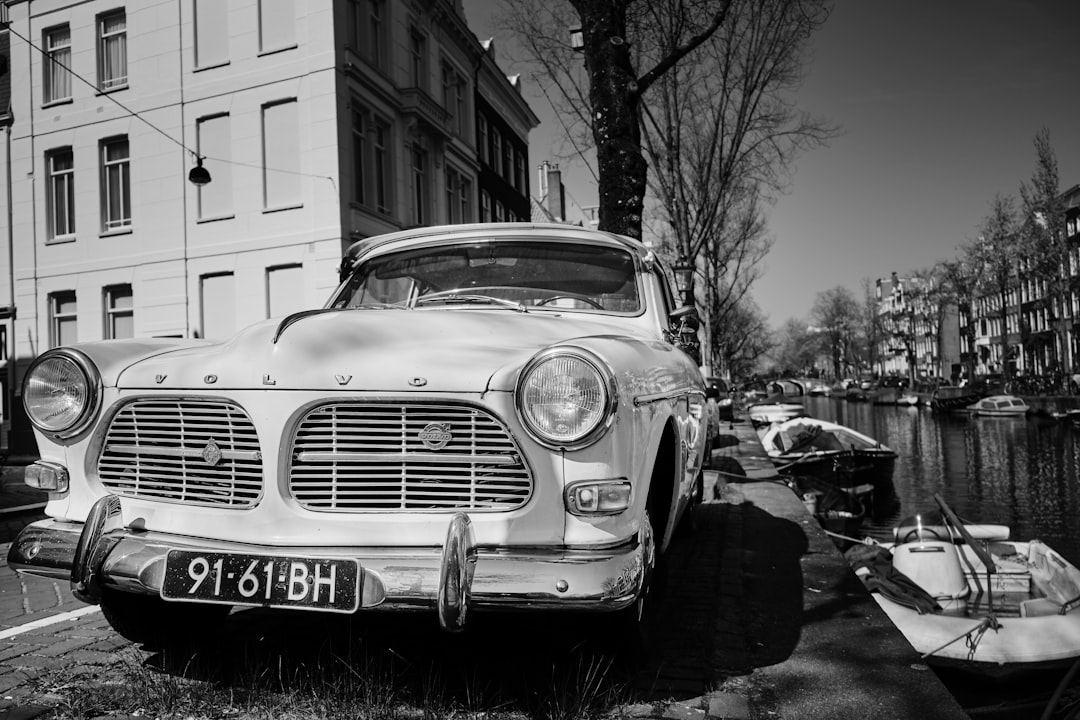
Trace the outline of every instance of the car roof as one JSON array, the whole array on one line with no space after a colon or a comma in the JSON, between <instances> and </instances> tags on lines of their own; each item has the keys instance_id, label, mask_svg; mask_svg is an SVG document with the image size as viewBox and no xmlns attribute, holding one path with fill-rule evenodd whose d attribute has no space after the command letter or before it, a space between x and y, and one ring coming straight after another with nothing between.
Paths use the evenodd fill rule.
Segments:
<instances>
[{"instance_id":1,"label":"car roof","mask_svg":"<svg viewBox=\"0 0 1080 720\"><path fill-rule=\"evenodd\" d=\"M533 231L543 231L554 239L576 240L625 248L643 259L654 257L651 250L641 242L626 236L577 226L554 223L475 223L468 224L419 227L370 237L356 241L349 246L342 260L342 267L348 267L360 256L384 245L403 240L421 241L427 239L442 241L475 240L481 241L502 238L511 239Z\"/></svg>"}]
</instances>

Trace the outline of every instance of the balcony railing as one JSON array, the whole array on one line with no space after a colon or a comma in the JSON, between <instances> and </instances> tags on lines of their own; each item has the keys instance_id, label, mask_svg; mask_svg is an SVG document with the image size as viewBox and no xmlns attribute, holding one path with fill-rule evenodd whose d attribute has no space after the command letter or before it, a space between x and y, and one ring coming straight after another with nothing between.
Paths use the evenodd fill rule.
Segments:
<instances>
[{"instance_id":1,"label":"balcony railing","mask_svg":"<svg viewBox=\"0 0 1080 720\"><path fill-rule=\"evenodd\" d=\"M451 118L450 113L425 91L418 87L401 89L400 94L403 113L413 115L434 131L446 138L451 137Z\"/></svg>"}]
</instances>

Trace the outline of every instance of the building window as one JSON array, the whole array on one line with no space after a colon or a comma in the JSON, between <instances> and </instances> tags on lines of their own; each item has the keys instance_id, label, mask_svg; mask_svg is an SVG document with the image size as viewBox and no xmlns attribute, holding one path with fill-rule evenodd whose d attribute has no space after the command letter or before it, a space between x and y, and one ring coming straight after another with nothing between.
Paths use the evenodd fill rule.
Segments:
<instances>
[{"instance_id":1,"label":"building window","mask_svg":"<svg viewBox=\"0 0 1080 720\"><path fill-rule=\"evenodd\" d=\"M50 347L57 347L71 345L77 343L77 314L76 293L72 291L63 291L49 294L50 310Z\"/></svg>"},{"instance_id":2,"label":"building window","mask_svg":"<svg viewBox=\"0 0 1080 720\"><path fill-rule=\"evenodd\" d=\"M105 314L104 331L104 339L122 339L134 337L134 318L133 293L131 284L108 286L104 290L104 310Z\"/></svg>"},{"instance_id":3,"label":"building window","mask_svg":"<svg viewBox=\"0 0 1080 720\"><path fill-rule=\"evenodd\" d=\"M410 78L414 88L427 89L427 71L426 38L419 30L411 27L409 38L410 64Z\"/></svg>"},{"instance_id":4,"label":"building window","mask_svg":"<svg viewBox=\"0 0 1080 720\"><path fill-rule=\"evenodd\" d=\"M100 148L101 164L102 229L108 231L131 226L129 146L126 136L102 141Z\"/></svg>"},{"instance_id":5,"label":"building window","mask_svg":"<svg viewBox=\"0 0 1080 720\"><path fill-rule=\"evenodd\" d=\"M47 104L71 99L71 75L70 71L71 53L71 42L70 29L68 25L57 27L44 31L43 45L47 58L44 62L45 67L43 82L43 102Z\"/></svg>"},{"instance_id":6,"label":"building window","mask_svg":"<svg viewBox=\"0 0 1080 720\"><path fill-rule=\"evenodd\" d=\"M385 13L385 0L353 0L350 5L352 14L352 47L375 67L381 70L386 70L387 47Z\"/></svg>"},{"instance_id":7,"label":"building window","mask_svg":"<svg viewBox=\"0 0 1080 720\"><path fill-rule=\"evenodd\" d=\"M212 339L229 339L236 331L236 310L235 281L232 272L222 274L204 275L200 277L200 301L202 337Z\"/></svg>"},{"instance_id":8,"label":"building window","mask_svg":"<svg viewBox=\"0 0 1080 720\"><path fill-rule=\"evenodd\" d=\"M513 183L514 169L514 151L510 139L506 137L503 147L502 169L501 172L504 179L509 183Z\"/></svg>"},{"instance_id":9,"label":"building window","mask_svg":"<svg viewBox=\"0 0 1080 720\"><path fill-rule=\"evenodd\" d=\"M128 82L126 44L126 15L124 10L120 10L98 16L98 89L104 91L126 86Z\"/></svg>"},{"instance_id":10,"label":"building window","mask_svg":"<svg viewBox=\"0 0 1080 720\"><path fill-rule=\"evenodd\" d=\"M448 167L446 171L446 189L447 221L452 224L466 223L472 221L471 206L471 198L472 186L470 180L463 174L452 168Z\"/></svg>"},{"instance_id":11,"label":"building window","mask_svg":"<svg viewBox=\"0 0 1080 720\"><path fill-rule=\"evenodd\" d=\"M450 117L450 125L456 134L460 136L465 136L466 116L465 100L466 94L466 84L464 76L460 73L447 61L442 62L443 105Z\"/></svg>"},{"instance_id":12,"label":"building window","mask_svg":"<svg viewBox=\"0 0 1080 720\"><path fill-rule=\"evenodd\" d=\"M480 194L481 201L480 214L480 222L491 222L492 218L491 209L491 197L487 190L482 190Z\"/></svg>"},{"instance_id":13,"label":"building window","mask_svg":"<svg viewBox=\"0 0 1080 720\"><path fill-rule=\"evenodd\" d=\"M490 160L492 168L497 175L502 175L502 141L500 133L495 128L491 128L491 155Z\"/></svg>"},{"instance_id":14,"label":"building window","mask_svg":"<svg viewBox=\"0 0 1080 720\"><path fill-rule=\"evenodd\" d=\"M361 108L353 111L352 119L354 164L355 201L364 206L383 214L389 214L390 165L389 156L389 123L376 117Z\"/></svg>"},{"instance_id":15,"label":"building window","mask_svg":"<svg viewBox=\"0 0 1080 720\"><path fill-rule=\"evenodd\" d=\"M488 160L488 126L486 118L483 114L477 114L478 134L478 158L482 164L487 164Z\"/></svg>"},{"instance_id":16,"label":"building window","mask_svg":"<svg viewBox=\"0 0 1080 720\"><path fill-rule=\"evenodd\" d=\"M259 0L259 41L260 52L270 52L295 47L296 43L295 29L297 20L294 5L295 0Z\"/></svg>"},{"instance_id":17,"label":"building window","mask_svg":"<svg viewBox=\"0 0 1080 720\"><path fill-rule=\"evenodd\" d=\"M520 151L515 151L515 178L514 187L523 195L527 195L527 189L525 171L525 162L523 153Z\"/></svg>"},{"instance_id":18,"label":"building window","mask_svg":"<svg viewBox=\"0 0 1080 720\"><path fill-rule=\"evenodd\" d=\"M300 135L297 102L293 99L263 106L263 145L262 152L264 173L264 209L276 209L298 206L301 198Z\"/></svg>"},{"instance_id":19,"label":"building window","mask_svg":"<svg viewBox=\"0 0 1080 720\"><path fill-rule=\"evenodd\" d=\"M196 139L198 155L205 158L204 164L212 171L212 183L197 189L198 218L202 219L228 217L233 213L231 192L232 188L231 175L231 133L230 116L226 114L201 118L196 123Z\"/></svg>"},{"instance_id":20,"label":"building window","mask_svg":"<svg viewBox=\"0 0 1080 720\"><path fill-rule=\"evenodd\" d=\"M298 264L268 268L266 272L267 302L267 318L274 318L283 317L305 309L303 300L304 288L302 265Z\"/></svg>"},{"instance_id":21,"label":"building window","mask_svg":"<svg viewBox=\"0 0 1080 720\"><path fill-rule=\"evenodd\" d=\"M74 235L75 231L74 200L74 174L73 155L71 147L52 151L46 155L46 193L47 237L51 239Z\"/></svg>"},{"instance_id":22,"label":"building window","mask_svg":"<svg viewBox=\"0 0 1080 720\"><path fill-rule=\"evenodd\" d=\"M417 225L424 225L428 220L429 191L428 166L428 152L418 145L413 145L411 149L411 158L410 162L411 172L412 206L412 224Z\"/></svg>"},{"instance_id":23,"label":"building window","mask_svg":"<svg viewBox=\"0 0 1080 720\"><path fill-rule=\"evenodd\" d=\"M195 30L194 47L196 68L204 68L228 63L228 4L219 0L194 0L194 24Z\"/></svg>"},{"instance_id":24,"label":"building window","mask_svg":"<svg viewBox=\"0 0 1080 720\"><path fill-rule=\"evenodd\" d=\"M503 204L499 201L495 201L494 208L494 222L503 222L505 218L504 213L504 208Z\"/></svg>"}]
</instances>

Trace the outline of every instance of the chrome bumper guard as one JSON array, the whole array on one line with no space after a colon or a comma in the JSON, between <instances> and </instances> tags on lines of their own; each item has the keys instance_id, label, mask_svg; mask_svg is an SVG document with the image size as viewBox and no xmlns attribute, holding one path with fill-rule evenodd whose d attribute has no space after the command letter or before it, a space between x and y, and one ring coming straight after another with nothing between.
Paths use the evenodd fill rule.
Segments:
<instances>
[{"instance_id":1,"label":"chrome bumper guard","mask_svg":"<svg viewBox=\"0 0 1080 720\"><path fill-rule=\"evenodd\" d=\"M73 594L92 605L100 602L102 587L109 586L133 593L159 594L163 583L166 555L171 549L248 554L312 556L355 559L362 569L360 607L367 609L406 610L436 610L443 629L462 630L469 609L611 611L630 606L641 593L651 575L655 554L654 540L648 522L634 541L610 548L478 548L468 515L459 512L451 518L443 548L333 547L262 546L189 537L123 528L118 497L110 495L98 501L83 524L47 519L26 526L9 548L8 563L11 568L31 575L71 581Z\"/></svg>"}]
</instances>

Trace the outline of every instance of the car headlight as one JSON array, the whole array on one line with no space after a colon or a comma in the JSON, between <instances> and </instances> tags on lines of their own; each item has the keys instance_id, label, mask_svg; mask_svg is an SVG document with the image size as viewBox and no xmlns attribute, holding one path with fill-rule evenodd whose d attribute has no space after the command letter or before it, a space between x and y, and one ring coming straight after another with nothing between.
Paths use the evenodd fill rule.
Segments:
<instances>
[{"instance_id":1,"label":"car headlight","mask_svg":"<svg viewBox=\"0 0 1080 720\"><path fill-rule=\"evenodd\" d=\"M81 431L96 414L101 398L101 387L100 378L92 363L81 353L68 349L49 351L40 356L30 367L23 383L23 403L30 420L41 432L59 437L69 437Z\"/></svg>"},{"instance_id":2,"label":"car headlight","mask_svg":"<svg viewBox=\"0 0 1080 720\"><path fill-rule=\"evenodd\" d=\"M518 410L525 427L538 441L548 446L568 448L580 448L596 440L612 416L615 404L614 379L600 362L577 351L553 350L534 358L523 370L519 379L517 391Z\"/></svg>"}]
</instances>

